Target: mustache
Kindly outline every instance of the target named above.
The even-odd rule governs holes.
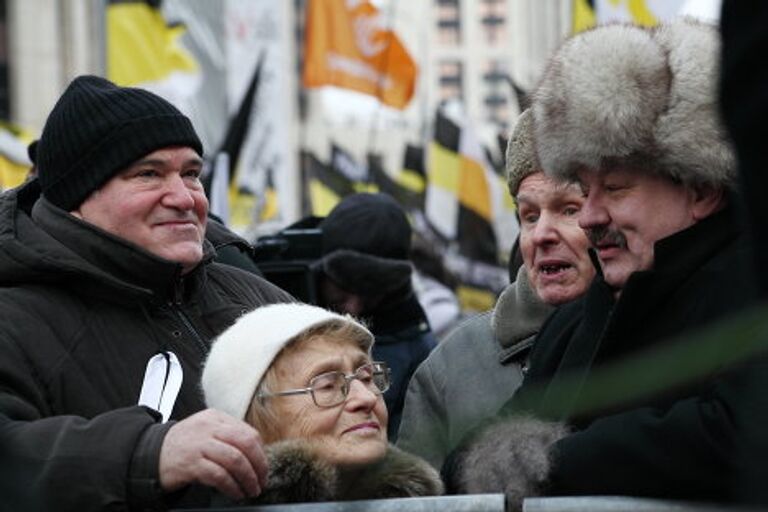
[[[619,231],[610,229],[604,226],[587,229],[586,235],[593,247],[599,245],[616,245],[623,249],[627,247],[627,241],[625,236]]]

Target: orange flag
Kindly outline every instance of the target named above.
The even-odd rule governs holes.
[[[305,59],[303,82],[305,87],[314,87],[330,85],[351,89],[378,97],[381,102],[398,109],[405,108],[413,95],[417,71],[415,63],[394,32],[385,28],[383,16],[368,0],[309,0],[307,18],[305,44]]]

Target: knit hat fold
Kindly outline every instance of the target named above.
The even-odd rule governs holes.
[[[39,179],[44,196],[55,205],[66,210],[74,209],[91,194],[119,172],[137,160],[158,149],[173,146],[189,147],[202,156],[203,148],[190,120],[169,102],[147,90],[118,86],[105,79],[94,76],[81,76],[72,81],[50,113],[37,147],[37,163]]]
[[[526,109],[519,116],[508,142],[506,152],[506,173],[509,191],[512,197],[516,197],[521,183],[526,177],[541,170],[535,154],[533,139],[533,117],[531,109]]]

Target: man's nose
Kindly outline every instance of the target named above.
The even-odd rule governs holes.
[[[193,208],[195,201],[194,196],[181,175],[173,174],[167,178],[165,185],[165,192],[163,199],[164,205],[186,210]]]
[[[586,197],[579,214],[578,224],[584,230],[606,225],[610,223],[610,217],[598,194],[590,192]]]
[[[533,242],[538,245],[557,242],[558,238],[557,224],[553,216],[548,212],[542,212],[540,215],[533,232]]]

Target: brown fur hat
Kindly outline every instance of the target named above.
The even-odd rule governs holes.
[[[537,154],[545,172],[559,178],[572,179],[578,168],[600,169],[613,165],[624,165],[666,175],[676,181],[691,185],[733,186],[735,175],[735,157],[718,115],[716,89],[718,72],[719,38],[717,28],[686,17],[651,29],[622,24],[606,25],[577,35],[568,40],[551,59],[533,98],[534,131]]]

